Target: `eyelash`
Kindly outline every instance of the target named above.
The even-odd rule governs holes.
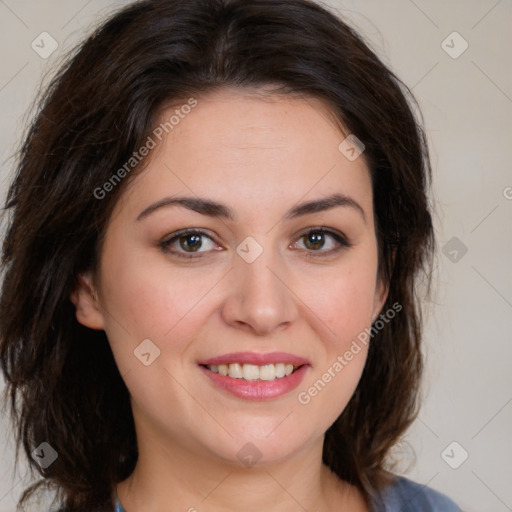
[[[310,258],[325,257],[331,256],[341,250],[349,248],[352,246],[343,235],[329,229],[325,229],[324,227],[318,227],[314,228],[311,228],[301,234],[297,240],[300,240],[313,233],[325,235],[325,234],[329,235],[337,241],[339,245],[337,248],[326,251],[316,251],[306,249],[306,257]],[[185,259],[193,259],[201,257],[201,253],[185,253],[168,249],[169,247],[175,240],[178,240],[186,235],[194,234],[207,237],[214,242],[213,238],[204,231],[200,230],[200,229],[188,228],[173,234],[172,237],[165,240],[158,245],[164,252],[174,254]]]

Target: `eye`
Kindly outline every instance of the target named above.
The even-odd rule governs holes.
[[[304,240],[305,251],[309,251],[308,257],[317,257],[328,256],[344,248],[350,247],[351,245],[343,235],[342,235],[329,229],[319,227],[310,229],[302,234],[299,238],[299,241]],[[297,247],[298,242],[293,245]],[[327,250],[320,250],[325,248],[327,246]]]
[[[194,256],[195,253],[201,253],[208,252],[213,249],[216,245],[212,238],[205,232],[197,229],[186,229],[174,234],[172,237],[159,244],[163,250],[177,255],[177,256],[189,259],[200,256]],[[205,238],[209,241],[205,245],[204,240]]]
[[[212,238],[205,232],[199,229],[189,228],[175,233],[169,238],[160,243],[159,245],[163,251],[174,254],[179,257],[187,259],[199,258],[202,253],[207,253],[213,250],[219,250],[217,245]],[[305,240],[304,244],[307,257],[324,257],[329,256],[344,248],[352,246],[343,235],[337,232],[321,227],[317,227],[308,230],[300,235],[299,241],[292,244],[295,249],[301,240]]]

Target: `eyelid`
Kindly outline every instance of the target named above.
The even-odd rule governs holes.
[[[178,238],[187,234],[200,234],[205,236],[213,240],[214,240],[214,236],[210,235],[208,232],[201,228],[185,228],[174,232],[164,238],[163,243],[166,243]]]

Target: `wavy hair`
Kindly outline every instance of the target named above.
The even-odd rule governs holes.
[[[421,350],[422,315],[416,286],[420,277],[430,284],[434,239],[428,195],[431,170],[423,122],[412,93],[381,60],[357,32],[327,8],[308,0],[146,0],[132,3],[112,15],[67,57],[38,102],[38,109],[21,143],[3,214],[9,214],[1,261],[4,274],[0,298],[0,365],[6,381],[5,402],[9,404],[16,435],[16,462],[22,447],[32,468],[43,477],[24,491],[18,503],[18,510],[41,485],[55,491],[63,511],[113,511],[115,485],[129,476],[136,465],[138,453],[128,391],[117,368],[105,332],[88,329],[77,322],[70,295],[81,272],[97,268],[105,229],[115,204],[132,178],[144,167],[140,165],[100,201],[95,194],[147,139],[166,103],[185,97],[199,97],[222,87],[258,88],[272,84],[276,92],[323,99],[346,130],[364,142],[372,183],[380,277],[390,285],[383,311],[398,303],[403,310],[373,336],[362,377],[347,407],[326,432],[322,461],[341,478],[359,487],[367,500],[389,482],[388,453],[417,415],[423,364]],[[56,461],[44,470],[30,455],[41,442],[47,442],[59,453]]]

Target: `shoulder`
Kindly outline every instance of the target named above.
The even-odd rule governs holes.
[[[381,491],[379,495],[374,501],[374,512],[461,512],[455,502],[445,495],[425,485],[417,483],[403,476],[394,475],[394,479],[392,483]]]

